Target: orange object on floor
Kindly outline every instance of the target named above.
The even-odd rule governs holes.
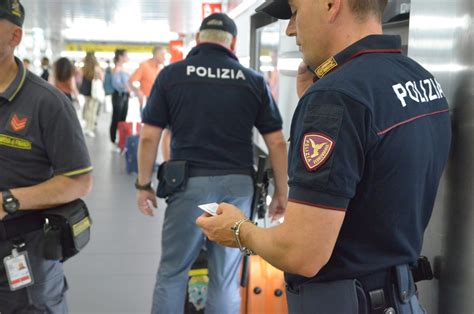
[[[240,314],[288,314],[285,285],[283,272],[274,267],[258,256],[250,256],[248,275],[249,274],[248,284],[246,288],[241,288],[242,301]]]

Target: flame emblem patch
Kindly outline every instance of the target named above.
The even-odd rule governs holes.
[[[328,158],[334,147],[334,141],[327,136],[323,134],[319,133],[309,133],[305,134],[302,142],[301,150],[302,158],[306,167],[310,171],[314,171],[325,163]]]

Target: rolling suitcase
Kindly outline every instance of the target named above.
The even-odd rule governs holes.
[[[241,288],[241,296],[242,300],[240,314],[287,314],[288,310],[286,296],[286,292],[283,272],[274,267],[258,256],[250,256],[249,260],[248,281],[247,286]]]
[[[134,135],[127,137],[125,147],[126,170],[127,174],[134,173],[138,173],[138,164],[137,157],[139,140],[139,136],[137,135]]]
[[[141,129],[141,123],[133,122],[126,122],[122,121],[118,123],[118,131],[119,139],[118,146],[122,152],[124,151],[126,142],[126,139],[130,136],[139,134]]]

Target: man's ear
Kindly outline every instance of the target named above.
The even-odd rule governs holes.
[[[196,44],[200,44],[200,33],[198,33],[200,32],[196,33],[195,38]]]
[[[233,37],[232,41],[230,45],[230,50],[235,53],[236,51],[236,47],[237,37]]]
[[[21,28],[17,26],[12,26],[12,34],[10,42],[10,46],[13,48],[16,48],[21,43],[23,34],[22,28]]]
[[[330,24],[331,23],[333,23],[336,19],[341,10],[342,0],[326,0],[326,7],[328,14]]]

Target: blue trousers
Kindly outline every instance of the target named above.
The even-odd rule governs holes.
[[[43,229],[26,234],[23,239],[25,241],[34,280],[34,285],[15,291],[10,291],[6,274],[3,263],[3,258],[12,254],[13,243],[10,241],[0,241],[0,273],[0,313],[4,314],[15,313],[39,313],[64,314],[68,313],[68,309],[65,296],[68,287],[63,270],[63,265],[58,261],[45,260],[43,256]]]
[[[168,198],[168,205],[165,214],[162,237],[162,254],[157,275],[153,299],[152,313],[157,314],[183,313],[188,273],[204,244],[204,237],[202,231],[196,226],[195,220],[204,212],[196,206],[203,204],[214,202],[218,203],[225,202],[235,205],[249,215],[253,191],[252,177],[244,175],[227,175],[223,176],[203,177],[190,177],[185,191],[174,194]],[[205,313],[212,314],[238,314],[240,310],[239,274],[241,255],[238,249],[224,247],[207,240],[209,278],[208,295],[205,309]]]

